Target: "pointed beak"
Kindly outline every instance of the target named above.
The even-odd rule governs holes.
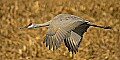
[[[28,26],[23,26],[25,27],[21,27],[18,29],[28,28]]]

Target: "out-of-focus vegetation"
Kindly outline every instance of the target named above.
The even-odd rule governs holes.
[[[73,60],[120,60],[120,0],[0,0],[0,60],[9,59],[13,60],[14,59],[16,60],[19,59],[27,60],[25,59],[38,60],[36,59],[42,60],[46,59],[63,60],[69,60],[70,58],[69,53],[67,49],[64,44],[65,43],[62,43],[59,49],[54,51],[50,50],[44,46],[46,45],[42,43],[42,42],[46,32],[47,28],[45,27],[34,29],[25,29],[21,30],[18,28],[26,25],[30,23],[43,23],[48,21],[58,14],[65,13],[76,15],[81,17],[96,24],[101,25],[105,25],[112,26],[112,28],[111,30],[107,30],[91,27],[89,28],[87,33],[84,34],[84,37],[80,45],[79,51],[74,56]]]

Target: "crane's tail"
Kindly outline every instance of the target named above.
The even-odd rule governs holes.
[[[112,27],[110,26],[101,26],[88,22],[87,21],[87,25],[97,27],[107,29],[112,29]]]

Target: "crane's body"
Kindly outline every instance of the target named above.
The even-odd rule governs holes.
[[[45,23],[41,24],[30,24],[27,26],[21,28],[36,28],[45,26],[49,26],[48,29],[48,30],[45,37],[43,42],[46,43],[46,47],[50,46],[49,47],[49,49],[53,48],[53,50],[58,49],[59,47],[59,46],[64,39],[64,42],[69,51],[72,51],[72,53],[76,53],[77,52],[81,41],[83,36],[84,32],[86,32],[89,27],[91,26],[107,29],[111,29],[111,27],[107,26],[99,26],[90,22],[87,21],[77,16],[68,14],[60,14],[58,15],[49,21]]]

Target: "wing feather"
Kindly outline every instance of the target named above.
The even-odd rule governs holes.
[[[72,31],[71,30],[71,34],[70,37],[69,37],[64,40],[65,44],[68,49],[69,50],[73,52],[71,53],[75,53],[78,52],[79,41],[80,43],[81,39],[83,38],[76,33]]]
[[[70,35],[70,33],[64,30],[60,29],[56,31],[54,35],[52,35],[46,34],[46,37],[44,39],[44,44],[46,41],[46,46],[50,46],[49,47],[50,50],[53,46],[53,50],[57,49],[61,43],[66,37]],[[51,41],[48,41],[49,40]],[[56,48],[55,49],[55,47],[56,47]]]

